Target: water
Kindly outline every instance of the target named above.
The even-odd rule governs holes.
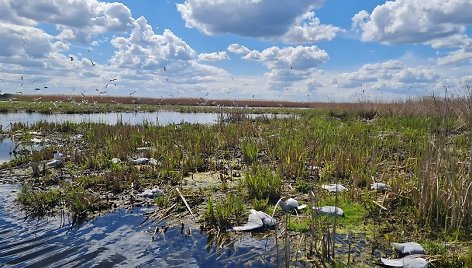
[[[10,160],[12,156],[10,154],[11,151],[15,149],[16,144],[9,138],[1,139],[1,136],[0,139],[0,163]]]
[[[105,113],[83,114],[48,114],[34,113],[18,112],[1,114],[0,119],[0,124],[4,129],[11,123],[21,122],[27,124],[32,124],[40,121],[44,121],[52,123],[62,123],[67,121],[74,123],[88,122],[95,123],[104,123],[112,125],[116,124],[120,122],[132,124],[141,124],[144,122],[161,125],[176,124],[184,122],[187,123],[196,123],[207,124],[216,123],[218,119],[218,113],[186,113],[171,111],[160,111],[158,112],[117,112]]]
[[[61,227],[61,221],[59,217],[42,220],[24,220],[24,214],[15,210],[13,202],[18,185],[0,185],[0,267],[16,266],[23,267],[174,267],[276,267],[274,242],[270,239],[257,238],[247,235],[234,241],[232,246],[218,250],[207,235],[194,229],[191,236],[182,235],[179,227],[170,227],[166,233],[157,236],[153,239],[156,222],[149,221],[140,226],[144,219],[143,213],[150,209],[136,209],[131,213],[121,209],[97,218],[82,225],[71,229],[69,224]]]

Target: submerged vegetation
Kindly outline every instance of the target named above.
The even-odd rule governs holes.
[[[30,176],[16,198],[34,217],[64,209],[79,220],[94,212],[118,206],[131,206],[146,203],[137,194],[148,188],[159,186],[166,194],[147,202],[156,204],[168,215],[173,211],[182,215],[196,214],[204,229],[222,231],[245,221],[250,208],[264,211],[271,215],[279,197],[295,197],[310,207],[327,205],[341,207],[346,215],[337,219],[312,213],[311,209],[302,210],[291,216],[287,228],[292,232],[301,234],[303,243],[308,244],[307,258],[326,255],[330,250],[326,243],[312,243],[326,240],[333,228],[337,234],[362,234],[366,236],[373,253],[379,249],[387,250],[389,242],[411,240],[420,241],[433,245],[437,243],[463,245],[452,252],[432,246],[431,251],[441,255],[435,265],[446,267],[456,267],[471,262],[470,251],[464,250],[472,238],[472,131],[470,109],[461,109],[465,103],[442,99],[403,109],[391,110],[369,106],[361,109],[331,110],[296,110],[298,116],[279,119],[252,119],[237,115],[213,125],[184,124],[161,126],[145,123],[138,125],[119,124],[113,125],[86,123],[74,124],[70,123],[56,124],[42,122],[29,126],[14,124],[9,132],[25,140],[31,138],[25,134],[35,130],[54,142],[39,151],[2,165],[2,169],[27,168],[32,162],[40,165],[51,158],[53,150],[60,150],[65,156],[64,168],[46,169],[37,177]],[[348,191],[336,194],[325,191],[320,185],[338,183],[346,186]],[[209,182],[202,187],[194,187],[190,184],[200,174],[207,174]],[[157,160],[154,164],[136,165],[129,160],[140,157]],[[390,188],[383,192],[369,189],[373,182],[385,182]],[[276,207],[276,218],[282,223],[283,212]],[[175,187],[182,187],[182,196],[175,194]],[[213,173],[218,179],[209,180]],[[113,157],[121,160],[112,162]]]

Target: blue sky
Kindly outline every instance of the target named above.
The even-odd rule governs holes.
[[[187,97],[313,101],[355,101],[362,100],[387,101],[442,94],[446,85],[454,95],[464,94],[467,84],[472,83],[472,14],[472,2],[468,0],[407,0],[387,1],[365,0],[352,1],[338,0],[193,0],[180,1],[148,0],[109,1],[87,0],[6,0],[0,2],[0,87],[1,93],[45,94],[126,95],[149,97]]]

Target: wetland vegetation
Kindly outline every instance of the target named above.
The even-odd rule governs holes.
[[[389,242],[416,241],[424,244],[434,267],[465,267],[472,262],[471,246],[472,236],[472,123],[472,101],[468,98],[457,100],[433,98],[429,100],[391,105],[364,103],[351,106],[319,109],[287,110],[297,116],[282,118],[248,118],[245,109],[231,109],[215,124],[174,124],[163,126],[146,123],[135,125],[120,123],[113,125],[94,123],[51,123],[41,122],[31,125],[16,123],[3,133],[27,144],[34,137],[47,141],[41,150],[22,155],[2,165],[2,180],[24,184],[16,199],[31,218],[57,213],[69,213],[77,223],[115,208],[155,205],[159,208],[148,218],[157,221],[166,220],[172,223],[195,225],[221,239],[239,234],[225,231],[246,221],[250,208],[274,214],[278,224],[275,230],[265,230],[266,235],[277,237],[283,248],[290,244],[297,254],[286,255],[284,260],[300,261],[320,267],[328,265],[352,265],[369,267],[381,256],[392,253]],[[293,197],[309,207],[338,206],[345,212],[343,217],[322,216],[311,209],[300,210],[296,215],[286,216],[276,204],[280,197]],[[49,169],[45,164],[52,158],[54,150],[64,154],[63,166]],[[339,183],[347,187],[349,191],[332,193],[320,188],[323,184]],[[364,241],[366,250],[356,255],[349,248],[360,236]],[[158,186],[164,194],[151,198],[143,197],[140,192]],[[371,190],[370,184],[382,181],[390,186],[386,191]],[[155,159],[139,166],[132,161],[140,158]]]

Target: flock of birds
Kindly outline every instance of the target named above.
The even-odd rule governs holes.
[[[107,81],[103,89],[95,88],[95,90],[99,96],[108,94],[109,86],[113,86],[117,87],[118,78],[114,78]],[[32,82],[35,93],[45,89],[49,89],[49,86],[43,85],[45,86],[39,86],[40,82],[39,80],[35,80]],[[20,75],[20,88],[24,88],[25,83],[27,83],[25,75]],[[71,62],[76,61],[76,57],[69,55],[66,59]],[[228,95],[235,91],[230,87],[228,90],[224,91],[224,95]],[[90,59],[86,59],[90,62],[90,67],[94,67],[97,66],[97,63]],[[136,90],[131,90],[127,95],[132,96],[139,92]],[[168,92],[167,97],[174,98],[175,96],[174,92]],[[203,89],[196,89],[206,96],[207,98],[210,92],[203,92],[202,93]],[[80,93],[82,97],[86,97],[87,91],[81,91]],[[21,95],[25,92],[22,90],[17,90],[15,93]],[[162,69],[163,72],[167,72],[168,70],[167,66],[163,66]],[[21,73],[21,63],[18,66],[18,72]],[[170,78],[164,77],[165,81],[168,82]],[[255,99],[255,94],[252,94],[252,99]],[[34,100],[39,102],[40,97]],[[23,46],[27,45],[25,40],[25,42],[23,42]],[[91,52],[91,49],[87,49],[88,52]],[[107,68],[110,64],[105,65]],[[176,91],[176,93],[180,93],[180,91]],[[233,81],[234,79],[232,76],[231,78]],[[294,69],[291,66],[290,69]],[[71,90],[75,92],[75,89]],[[10,101],[14,101],[11,98]],[[281,97],[281,94],[278,95]],[[2,93],[0,90],[0,94]],[[161,99],[163,98],[161,95]]]

